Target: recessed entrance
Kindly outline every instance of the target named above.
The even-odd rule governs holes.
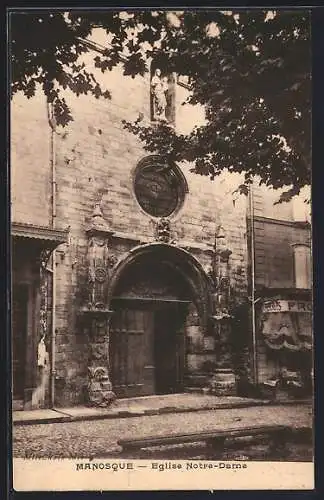
[[[154,350],[155,372],[155,394],[166,394],[184,392],[185,356],[185,325],[186,307],[184,303],[178,302],[161,308],[155,312],[154,319]]]
[[[178,247],[162,243],[154,243],[133,248],[119,263],[111,279],[108,304],[113,313],[111,321],[109,358],[111,382],[117,397],[129,397],[183,393],[190,383],[191,372],[197,368],[191,356],[190,343],[192,336],[200,338],[206,330],[210,309],[209,281],[200,263],[188,252]]]
[[[159,259],[153,254],[132,264],[128,267],[118,283],[111,304],[111,308],[114,312],[111,324],[110,347],[110,369],[113,389],[118,397],[130,397],[184,392],[186,364],[185,346],[186,326],[186,318],[189,304],[193,301],[191,290],[184,276],[168,261]]]
[[[167,394],[183,392],[184,388],[185,358],[185,323],[187,306],[190,302],[183,301],[139,299],[118,299],[114,301],[114,315],[111,327],[111,375],[114,391],[118,397],[127,397],[144,396],[156,394]]]

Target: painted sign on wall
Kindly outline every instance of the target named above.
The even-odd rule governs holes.
[[[262,313],[281,313],[283,312],[312,313],[312,305],[311,301],[291,300],[272,299],[264,301],[262,308]]]

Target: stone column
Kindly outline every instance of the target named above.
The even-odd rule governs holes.
[[[88,376],[87,394],[89,404],[95,406],[108,406],[115,399],[115,395],[112,390],[112,384],[110,380],[109,363],[110,324],[112,312],[107,306],[108,300],[109,283],[112,269],[117,260],[110,250],[110,239],[112,234],[104,218],[99,204],[97,204],[94,209],[87,232],[88,236],[88,301],[83,310],[89,341]]]
[[[212,394],[219,395],[236,395],[236,381],[233,368],[231,339],[232,335],[232,318],[229,311],[230,291],[230,282],[228,270],[228,266],[229,258],[232,252],[228,249],[225,243],[225,232],[220,225],[216,234],[215,239],[214,256],[210,275],[212,286],[212,295],[213,313],[210,319],[212,334],[215,340],[216,362],[216,367],[209,383],[209,389]]]
[[[232,361],[231,332],[231,327],[230,318],[223,318],[216,316],[212,316],[211,322],[213,333],[215,339],[216,359],[216,367],[209,383],[211,393],[217,395],[236,395],[236,381]]]
[[[89,333],[89,348],[88,371],[88,384],[87,388],[88,396],[88,401],[91,406],[99,406],[104,407],[110,405],[116,397],[112,390],[112,384],[109,375],[109,365],[110,361],[109,346],[110,339],[109,334],[112,311],[108,310],[102,310],[100,311],[90,311],[86,313],[86,319],[88,323]]]

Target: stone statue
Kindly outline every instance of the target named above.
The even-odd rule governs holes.
[[[161,71],[158,67],[155,71],[154,75],[151,80],[151,90],[153,98],[153,119],[156,120],[166,121],[167,120],[166,116],[167,100],[168,85],[168,81],[167,77],[161,77]]]
[[[89,403],[93,406],[106,407],[110,405],[116,398],[116,397],[112,390],[112,385],[109,379],[108,368],[100,366],[98,367],[89,367],[88,370],[89,376],[88,391]]]
[[[157,241],[160,241],[165,243],[169,243],[171,238],[171,227],[169,219],[163,218],[162,218],[157,222],[156,229],[156,237]]]

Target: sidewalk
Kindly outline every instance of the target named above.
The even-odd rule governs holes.
[[[82,406],[67,408],[42,409],[26,411],[13,411],[13,425],[34,425],[39,424],[94,420],[109,419],[156,415],[171,413],[180,413],[207,410],[243,408],[259,406],[280,405],[296,403],[301,404],[306,403],[303,401],[298,401],[277,402],[266,400],[227,396],[220,397],[216,396],[186,393],[161,396],[152,396],[136,398],[121,399],[117,400],[108,408],[98,408]]]

